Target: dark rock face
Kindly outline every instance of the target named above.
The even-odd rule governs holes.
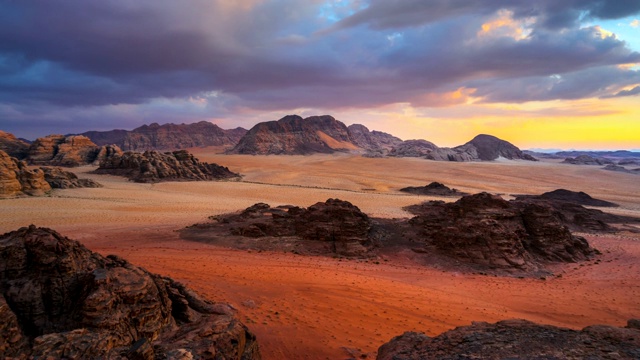
[[[524,200],[528,199],[537,200],[546,200],[567,202],[587,206],[610,207],[617,207],[618,205],[614,203],[598,199],[594,199],[589,195],[583,192],[576,192],[564,189],[558,189],[538,195],[521,195],[516,197],[516,200]]]
[[[562,162],[565,163],[577,165],[600,165],[600,166],[614,163],[610,160],[602,158],[596,158],[589,155],[580,155],[574,158],[567,158]]]
[[[357,146],[353,144],[349,131],[345,124],[328,115],[303,118],[296,115],[288,115],[277,121],[262,122],[250,129],[234,148],[227,153],[240,154],[265,155],[269,154],[282,155],[301,155],[315,153],[332,153],[339,150],[358,150]]]
[[[12,134],[0,130],[0,151],[4,151],[10,156],[16,158],[20,160],[24,159],[28,154],[29,144],[26,142],[17,138]]]
[[[459,196],[468,195],[467,193],[461,192],[456,189],[452,189],[439,182],[433,182],[425,186],[419,187],[407,187],[400,189],[400,191],[419,195],[446,196]]]
[[[41,167],[44,174],[45,181],[53,188],[65,189],[74,188],[95,188],[102,187],[102,185],[90,179],[80,179],[73,173],[62,169],[58,167]]]
[[[494,136],[481,134],[465,144],[454,148],[440,148],[426,155],[427,159],[442,161],[493,161],[500,157],[512,160],[516,159],[534,161],[538,161],[534,157],[521,151],[519,148],[508,142],[500,139]]]
[[[27,159],[30,164],[38,165],[59,166],[73,167],[82,165],[91,164],[104,158],[112,154],[119,153],[122,151],[116,146],[98,146],[85,136],[78,135],[74,136],[51,135],[43,138],[39,138],[30,145]]]
[[[572,235],[568,228],[563,225],[560,214],[548,205],[535,203],[516,204],[508,202],[497,196],[483,193],[463,197],[454,203],[432,202],[408,208],[418,215],[410,220],[410,224],[418,229],[427,248],[432,247],[444,255],[461,262],[489,269],[534,271],[543,269],[543,264],[549,262],[574,262],[587,259],[593,255],[594,251],[584,238]]]
[[[214,164],[202,163],[186,150],[180,150],[169,153],[161,153],[157,151],[147,151],[140,153],[127,151],[120,155],[113,155],[101,162],[99,168],[94,172],[100,174],[108,174],[124,176],[136,182],[152,183],[163,181],[200,181],[230,179],[239,178],[241,175],[231,172],[228,168]]]
[[[247,131],[246,129],[238,128],[230,130],[225,130],[210,122],[202,121],[194,124],[168,124],[160,125],[156,123],[145,125],[130,131],[123,130],[101,131],[90,131],[83,134],[99,145],[105,145],[114,144],[126,151],[165,150],[174,150],[194,147],[217,146],[234,146]]]
[[[347,127],[353,143],[357,146],[370,152],[382,152],[386,153],[394,147],[402,143],[402,140],[390,134],[378,131],[371,131],[363,125],[358,124],[354,124]]]
[[[640,359],[640,330],[630,327],[624,328],[601,325],[589,326],[579,331],[547,325],[541,325],[524,320],[507,320],[492,324],[477,321],[470,326],[459,327],[432,338],[420,333],[408,332],[396,337],[379,348],[377,360],[405,360],[422,359],[426,360],[483,359],[492,360],[517,359]]]
[[[31,226],[0,236],[0,311],[3,315],[3,323],[0,327],[0,338],[7,339],[9,346],[0,346],[0,357],[69,358],[117,358],[123,356],[140,359],[168,358],[176,351],[198,358],[234,359],[260,359],[259,351],[254,335],[234,317],[231,308],[225,304],[215,304],[201,298],[196,293],[171,279],[152,274],[115,256],[104,257],[89,250],[79,243],[62,236],[53,230]]]
[[[337,199],[329,199],[325,202],[319,202],[305,209],[293,206],[273,208],[263,203],[256,204],[237,214],[219,216],[215,218],[218,223],[197,224],[182,231],[182,236],[188,239],[215,243],[226,241],[233,246],[269,250],[283,250],[315,255],[339,255],[355,257],[367,257],[378,245],[370,235],[372,226],[371,220],[355,206],[348,202]],[[250,238],[243,242],[235,237]]]
[[[30,170],[26,163],[10,156],[4,151],[0,150],[0,197],[9,197],[25,195],[30,195],[35,196],[42,195],[51,190],[50,186],[45,180],[44,172],[40,169]]]

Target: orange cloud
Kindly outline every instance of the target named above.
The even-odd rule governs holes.
[[[472,102],[472,95],[476,90],[476,89],[461,87],[455,91],[440,93],[436,93],[432,92],[423,94],[413,98],[410,102],[413,107],[446,107],[455,105],[464,104]]]
[[[513,12],[506,10],[501,10],[497,13],[497,17],[490,21],[481,25],[481,30],[479,30],[477,34],[478,38],[497,37],[510,37],[519,40],[526,38],[530,33],[529,27],[534,21],[533,19],[515,20],[513,18]]]

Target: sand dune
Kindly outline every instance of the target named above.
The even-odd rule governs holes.
[[[137,184],[118,177],[89,174],[91,167],[73,169],[79,176],[91,178],[103,184],[104,188],[56,190],[48,197],[0,200],[0,231],[7,232],[32,223],[53,228],[103,254],[117,254],[151,271],[167,275],[184,282],[213,299],[228,301],[237,308],[241,317],[258,336],[265,359],[337,359],[360,353],[371,354],[384,342],[406,330],[420,330],[432,335],[475,320],[492,321],[517,317],[550,324],[579,328],[594,323],[623,325],[628,318],[640,316],[640,235],[587,236],[603,254],[597,261],[556,267],[555,274],[563,276],[540,279],[501,278],[447,272],[413,264],[410,252],[395,259],[381,259],[368,262],[265,252],[261,253],[230,250],[179,239],[176,230],[216,214],[239,210],[258,202],[307,206],[331,197],[350,201],[370,215],[382,217],[409,217],[400,207],[433,198],[403,194],[397,190],[406,186],[419,186],[438,181],[466,192],[486,191],[503,194],[537,194],[559,188],[584,191],[597,198],[619,203],[621,208],[605,210],[640,216],[640,188],[637,184],[637,176],[601,170],[597,167],[564,165],[553,162],[444,163],[413,159],[369,159],[351,155],[272,156],[219,155],[208,149],[195,149],[200,160],[218,163],[244,175],[244,182],[200,182]]]

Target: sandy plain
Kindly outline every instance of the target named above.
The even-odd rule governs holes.
[[[54,190],[50,196],[0,200],[0,233],[31,224],[52,228],[102,254],[117,254],[137,265],[186,283],[212,300],[230,302],[238,311],[239,318],[258,336],[264,359],[315,359],[374,358],[377,348],[392,337],[413,329],[432,335],[475,321],[496,321],[512,317],[577,329],[594,323],[624,325],[627,319],[640,316],[640,234],[626,233],[608,236],[583,234],[604,255],[586,263],[558,266],[553,270],[557,276],[545,279],[524,279],[446,272],[412,263],[410,257],[364,261],[302,256],[286,253],[239,251],[181,240],[176,231],[187,225],[204,221],[208,216],[240,210],[257,202],[306,206],[332,197],[350,201],[373,217],[408,217],[401,207],[434,198],[402,194],[398,189],[405,186],[421,186],[435,180],[469,193],[484,191],[501,194],[507,199],[514,194],[536,194],[559,188],[586,192],[595,197],[618,203],[621,207],[607,211],[640,217],[640,183],[638,176],[605,171],[598,167],[566,165],[551,161],[538,162],[502,161],[487,163],[446,163],[407,158],[399,159],[370,159],[348,154],[301,156],[264,156],[218,155],[215,149],[191,149],[200,160],[224,165],[244,176],[242,182],[180,182],[153,184],[136,184],[119,177],[89,174],[93,167],[83,167],[72,170],[82,177],[89,177],[103,184],[103,189]]]

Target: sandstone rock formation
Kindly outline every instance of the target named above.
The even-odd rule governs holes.
[[[25,162],[9,156],[6,152],[0,150],[0,197],[11,197],[23,195],[42,195],[51,190],[50,186],[45,180],[44,172],[40,169],[30,170]]]
[[[42,167],[41,169],[44,173],[45,181],[53,188],[65,189],[76,188],[95,188],[102,187],[102,185],[90,179],[80,179],[73,173],[62,169],[58,167]]]
[[[576,192],[564,189],[558,189],[544,193],[540,195],[520,195],[516,196],[516,200],[524,200],[528,199],[537,200],[545,200],[567,202],[586,206],[609,207],[616,207],[620,205],[614,203],[594,198],[583,192]]]
[[[353,144],[369,152],[375,152],[386,153],[396,146],[402,143],[402,140],[390,134],[378,131],[370,131],[366,126],[359,124],[353,124],[347,127]]]
[[[212,303],[199,297],[196,293],[171,279],[152,274],[116,256],[104,257],[89,250],[79,243],[62,236],[53,230],[29,226],[0,236],[0,314],[4,317],[0,329],[0,358],[108,358],[151,359],[181,358],[238,359],[260,359],[258,346],[254,335],[234,317],[230,305]]]
[[[256,125],[245,134],[236,146],[227,153],[240,154],[265,155],[269,154],[280,155],[301,155],[315,153],[331,153],[338,151],[358,150],[359,148],[353,143],[348,129],[345,124],[328,115],[303,118],[297,115],[288,115],[277,121],[262,122]]]
[[[574,158],[567,158],[562,162],[564,163],[578,165],[600,165],[600,166],[614,163],[612,161],[604,158],[596,158],[589,155],[580,155]]]
[[[349,202],[336,199],[329,199],[325,202],[319,202],[305,209],[293,206],[284,206],[273,208],[263,203],[258,203],[237,214],[218,216],[214,218],[216,222],[195,225],[183,230],[181,236],[187,239],[208,242],[229,246],[265,250],[277,250],[292,251],[303,254],[328,255],[340,255],[352,257],[369,257],[378,245],[372,233],[372,223],[369,217]]]
[[[248,130],[240,128],[225,130],[212,123],[205,121],[191,124],[168,124],[160,125],[156,123],[139,127],[130,131],[124,130],[100,131],[90,131],[83,134],[100,146],[114,144],[126,151],[165,150],[174,150],[194,147],[217,146],[226,146],[231,147],[236,145],[240,139]]]
[[[24,159],[28,154],[29,144],[26,142],[17,138],[12,134],[0,130],[0,151],[4,151],[10,156],[16,158],[20,160]]]
[[[572,235],[570,231],[562,222],[562,215],[545,203],[522,203],[518,204],[506,201],[498,196],[482,193],[463,197],[454,203],[435,201],[407,208],[417,215],[409,221],[410,225],[418,229],[426,251],[436,251],[454,260],[480,268],[510,271],[515,269],[526,271],[544,270],[544,264],[551,262],[574,262],[589,259],[595,252],[584,238]]]
[[[428,141],[424,140],[407,140],[395,146],[390,150],[388,155],[394,157],[425,157],[433,151],[439,149],[436,145]]]
[[[481,134],[465,144],[454,148],[438,148],[426,155],[427,159],[442,161],[492,161],[499,158],[527,160],[532,161],[538,161],[534,157],[521,151],[519,148],[508,142],[500,139],[494,136]]]
[[[378,351],[377,360],[410,360],[417,359],[432,360],[479,359],[494,360],[517,359],[640,359],[640,331],[637,327],[629,326],[625,328],[601,325],[589,326],[579,331],[547,325],[541,325],[525,320],[505,320],[492,324],[481,322],[475,322],[471,325],[456,328],[434,337],[430,337],[422,333],[408,332],[394,338],[389,342],[381,346]],[[629,324],[635,323],[630,319]]]
[[[419,195],[444,196],[448,197],[451,196],[459,196],[468,195],[467,193],[461,192],[456,189],[452,189],[439,182],[433,182],[425,186],[417,187],[407,187],[400,189],[400,191]]]
[[[70,167],[91,164],[97,160],[100,160],[108,155],[121,152],[116,146],[99,147],[88,138],[80,135],[73,136],[53,135],[46,136],[48,137],[39,138],[30,145],[28,156],[28,163],[36,165],[61,166],[66,166]]]
[[[124,176],[136,182],[152,183],[163,181],[200,181],[230,179],[239,178],[241,175],[231,172],[228,168],[215,164],[201,163],[191,154],[185,150],[163,153],[156,151],[147,151],[140,153],[128,151],[120,155],[116,154],[107,158],[101,162],[95,173]]]

